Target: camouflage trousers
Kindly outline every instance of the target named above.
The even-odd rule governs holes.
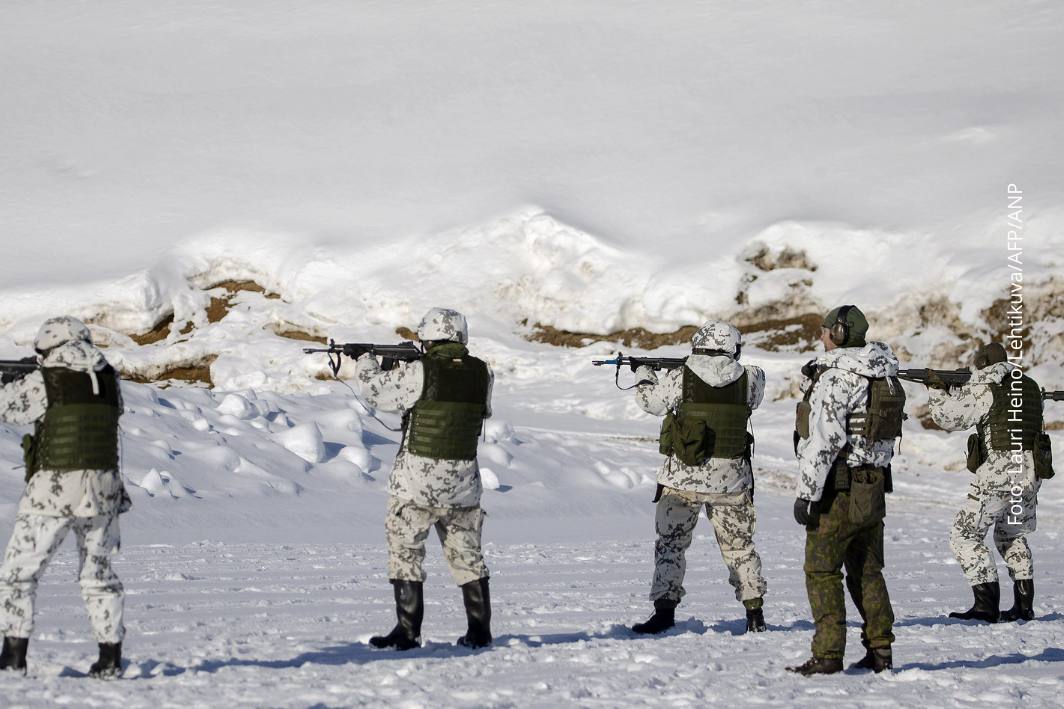
[[[894,616],[882,571],[884,564],[883,545],[882,486],[878,491],[877,509],[870,510],[860,504],[852,505],[851,492],[825,492],[823,499],[814,505],[815,515],[813,524],[807,528],[804,568],[808,598],[816,628],[812,645],[813,657],[843,659],[846,641],[846,611],[842,569],[845,568],[846,586],[863,621],[862,642],[865,647],[889,648],[895,639],[892,630]]]
[[[762,573],[762,565],[753,540],[756,523],[756,511],[749,493],[724,494],[692,493],[666,487],[657,502],[656,519],[655,569],[650,595],[652,601],[664,598],[679,601],[685,594],[683,583],[686,570],[685,553],[691,544],[694,530],[703,505],[713,527],[723,559],[729,571],[729,582],[733,587],[738,601],[749,601],[762,598],[768,587]]]
[[[435,527],[454,580],[459,586],[489,576],[481,548],[481,533],[485,514],[480,507],[427,507],[390,495],[386,523],[386,533],[389,555],[388,568],[389,578],[393,580],[423,581],[426,577],[422,567],[426,552],[425,545],[431,528]]]
[[[1034,574],[1032,552],[1025,536],[1036,529],[1037,488],[1029,488],[1014,497],[1011,491],[987,490],[972,482],[964,505],[957,513],[949,538],[950,545],[970,585],[998,582],[998,571],[990,550],[984,542],[987,533],[992,526],[995,545],[1005,562],[1012,580],[1032,579]]]
[[[0,607],[3,613],[3,633],[8,636],[28,639],[33,631],[36,591],[40,577],[70,530],[74,531],[77,540],[79,559],[78,571],[81,590],[95,638],[100,643],[120,643],[125,635],[123,620],[124,593],[123,587],[112,567],[110,557],[120,544],[118,514],[85,518],[48,516],[32,514],[17,514],[15,526],[0,569]]]

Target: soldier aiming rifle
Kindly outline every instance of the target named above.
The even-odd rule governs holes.
[[[619,368],[629,366],[636,374],[636,402],[646,413],[664,417],[658,449],[666,457],[657,476],[655,566],[650,595],[655,612],[647,621],[633,625],[634,633],[659,634],[675,624],[675,610],[685,593],[686,553],[703,506],[714,530],[737,599],[745,607],[747,632],[764,632],[763,598],[767,587],[753,539],[757,518],[753,502],[752,437],[747,430],[751,411],[760,405],[766,380],[760,367],[740,365],[741,337],[738,330],[726,322],[710,322],[692,337],[692,354],[684,358],[644,358],[619,355],[614,359],[592,361],[597,366],[616,366],[615,383],[619,389]],[[666,371],[659,380],[657,372]]]

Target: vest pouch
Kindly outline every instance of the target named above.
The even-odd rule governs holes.
[[[869,399],[863,434],[871,441],[894,440],[902,435],[903,422],[906,417],[904,410],[906,399],[904,391],[899,381],[895,378],[888,379],[875,379],[870,382]]]
[[[966,467],[971,473],[976,473],[985,460],[983,453],[981,437],[978,433],[971,433],[967,440],[967,450]]]
[[[689,466],[696,466],[704,463],[713,446],[713,433],[705,420],[695,417],[677,417],[673,418],[668,434],[672,449],[672,454],[682,463]]]
[[[675,421],[674,413],[670,411],[665,416],[662,422],[659,435],[659,450],[660,454],[667,456],[673,455],[672,431]]]
[[[1037,435],[1035,442],[1034,455],[1034,468],[1035,474],[1038,479],[1051,479],[1055,474],[1052,463],[1052,450],[1050,437],[1047,433],[1042,432]]]
[[[811,404],[804,399],[798,402],[796,409],[796,418],[795,431],[798,437],[802,439],[808,439],[810,436],[809,424],[811,412]]]
[[[30,434],[26,434],[22,436],[21,445],[23,452],[25,471],[25,481],[27,484],[37,471],[37,454],[38,446],[36,437]]]
[[[851,470],[849,518],[851,523],[860,525],[877,522],[885,517],[885,479],[882,470],[873,468],[857,468]]]

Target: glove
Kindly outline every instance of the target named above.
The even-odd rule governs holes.
[[[950,387],[941,377],[938,373],[932,370],[928,372],[925,386],[930,389],[937,389],[945,391]]]
[[[812,378],[816,372],[817,366],[815,358],[814,360],[810,360],[805,364],[801,367],[801,373],[807,378]]]
[[[809,526],[813,519],[811,508],[813,503],[809,500],[800,497],[795,500],[793,511],[796,522],[803,526]]]

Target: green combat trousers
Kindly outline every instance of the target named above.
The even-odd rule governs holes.
[[[804,568],[807,592],[816,629],[812,645],[813,657],[829,659],[843,659],[846,641],[845,604],[841,570],[845,568],[847,589],[863,620],[862,641],[866,648],[889,648],[894,640],[892,629],[894,617],[882,570],[884,565],[883,544],[885,506],[882,471],[873,469],[853,470],[853,479],[850,491],[828,491],[813,508],[817,513],[807,531]]]

